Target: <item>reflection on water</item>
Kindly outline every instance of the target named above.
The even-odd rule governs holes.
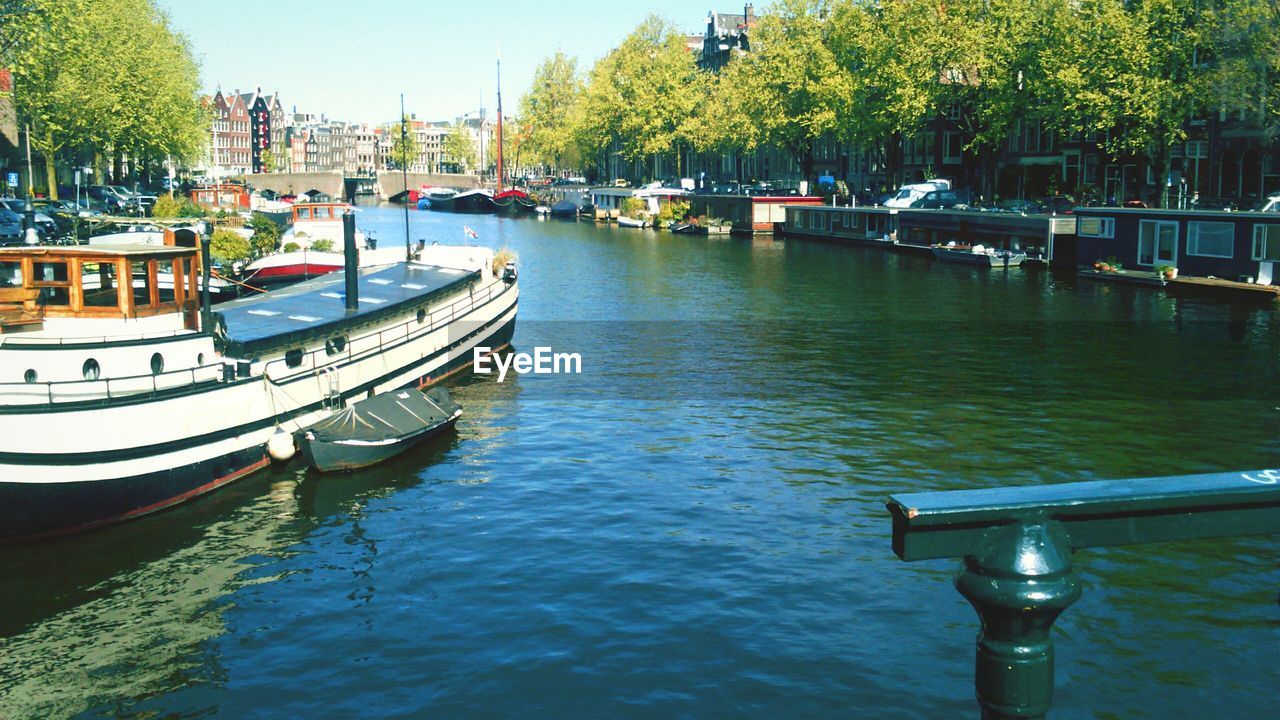
[[[0,716],[528,716],[576,717],[733,716],[923,718],[972,717],[973,613],[950,585],[954,562],[903,565],[890,552],[885,496],[901,491],[1044,483],[1280,466],[1280,327],[1275,313],[1186,300],[1031,271],[985,273],[877,250],[789,241],[691,238],[578,224],[413,213],[411,238],[460,243],[464,220],[490,245],[508,244],[520,254],[523,293],[515,347],[582,353],[583,376],[462,380],[453,393],[466,410],[456,432],[388,465],[356,475],[322,477],[278,468],[173,512],[55,544],[0,550]],[[1261,717],[1273,712],[1277,629],[1274,540],[1239,539],[1084,552],[1077,559],[1086,594],[1057,624],[1058,676],[1055,716],[1148,718]],[[402,233],[399,209],[367,208],[359,220],[388,247]]]

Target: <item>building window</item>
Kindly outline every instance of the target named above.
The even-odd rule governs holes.
[[[1252,260],[1260,262],[1275,262],[1280,261],[1280,224],[1256,224],[1254,228]]]
[[[810,228],[814,230],[825,230],[825,219],[822,213],[814,212],[810,212]]]
[[[943,164],[959,164],[962,160],[963,145],[959,132],[946,132],[944,135],[944,153]]]
[[[1105,238],[1109,239],[1114,237],[1114,229],[1115,219],[1108,217],[1094,217],[1082,216],[1077,219],[1078,225],[1077,234],[1082,237]]]
[[[1187,253],[1190,255],[1231,259],[1233,257],[1234,241],[1234,224],[1229,222],[1213,222],[1193,221],[1188,223]]]

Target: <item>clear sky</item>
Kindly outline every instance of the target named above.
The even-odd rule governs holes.
[[[175,27],[190,37],[206,90],[279,92],[286,107],[348,121],[385,122],[397,118],[400,92],[405,93],[407,110],[422,119],[449,120],[483,106],[492,112],[496,105],[495,61],[500,46],[502,57],[504,110],[514,113],[539,61],[558,50],[577,57],[584,69],[612,49],[651,12],[670,19],[684,32],[702,33],[708,10],[742,13],[741,4],[733,0],[720,7],[674,0],[591,0],[583,3],[558,0],[311,0],[297,3],[272,0],[156,0],[169,14]]]

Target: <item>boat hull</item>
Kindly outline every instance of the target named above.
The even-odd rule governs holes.
[[[77,453],[55,455],[0,452],[0,543],[11,544],[70,534],[148,515],[201,496],[270,466],[266,444],[279,426],[309,425],[324,416],[322,400],[305,400],[279,415],[262,417],[240,427],[191,436],[151,447],[105,453]],[[494,304],[473,332],[431,352],[418,350],[406,342],[399,363],[386,367],[393,359],[391,354],[370,360],[380,374],[341,390],[343,397],[352,398],[405,387],[423,388],[472,370],[473,347],[487,347],[497,351],[509,346],[515,327],[517,293],[507,293],[489,301]],[[197,394],[176,398],[168,402],[183,408],[204,404],[210,415],[227,415],[230,407],[241,406],[263,382],[259,378]],[[153,402],[120,407],[117,416],[101,418],[101,422],[137,425],[149,416],[162,417],[171,411]],[[9,419],[22,425],[38,425],[37,416],[20,413]]]
[[[934,247],[931,251],[939,260],[952,263],[998,269],[1019,267],[1026,258],[1025,254],[1019,253],[1004,253],[996,255]]]
[[[427,209],[439,212],[447,212],[467,214],[492,214],[497,211],[497,207],[489,195],[482,193],[475,192],[471,193],[463,193],[449,198],[437,197],[424,198],[427,202]]]

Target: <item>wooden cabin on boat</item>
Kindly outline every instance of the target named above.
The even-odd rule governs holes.
[[[242,185],[231,183],[225,183],[191,190],[190,195],[191,201],[202,208],[237,210],[248,210],[251,206],[250,196],[246,188]]]
[[[103,246],[45,246],[0,248],[0,334],[40,330],[47,321],[71,318],[113,320],[128,320],[183,313],[183,327],[190,329],[198,328],[200,258],[195,246],[180,246],[170,231],[167,246],[129,245]]]
[[[1280,213],[1106,207],[1102,208],[1077,208],[1078,240],[1075,257],[1078,265],[1087,266],[1112,258],[1124,268],[1148,271],[1164,266],[1177,268],[1179,277],[1210,277],[1251,284],[1269,285],[1280,284],[1274,266],[1280,259]]]

